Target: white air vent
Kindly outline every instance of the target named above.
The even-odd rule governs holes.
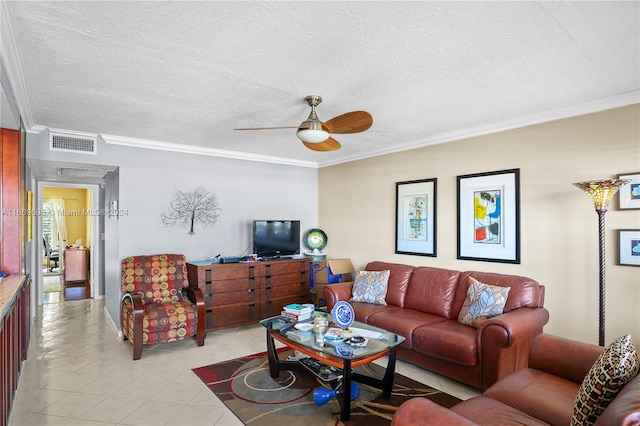
[[[60,151],[81,153],[90,154],[96,154],[96,145],[97,137],[81,136],[62,133],[50,132],[49,137],[49,148],[53,151]]]
[[[99,169],[81,168],[57,167],[57,175],[63,177],[86,178],[103,178],[110,170]]]

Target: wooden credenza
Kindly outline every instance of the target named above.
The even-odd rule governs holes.
[[[309,303],[309,261],[305,259],[283,259],[264,262],[253,262],[226,264],[213,264],[206,262],[188,262],[187,267],[190,286],[199,287],[204,294],[206,315],[205,328],[209,331],[255,323],[264,318],[279,314],[284,306],[290,303]]]
[[[73,248],[69,249],[65,249],[64,256],[64,276],[65,282],[82,281],[87,281],[89,254],[89,249],[84,249]]]

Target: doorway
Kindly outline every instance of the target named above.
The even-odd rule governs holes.
[[[94,273],[99,246],[96,242],[99,228],[98,215],[92,212],[98,212],[98,195],[97,186],[87,185],[52,183],[42,183],[39,191],[40,221],[38,241],[42,246],[40,252],[39,272],[42,276],[42,290],[38,296],[41,303],[59,303],[67,301],[93,298],[99,285],[97,281],[100,275]]]

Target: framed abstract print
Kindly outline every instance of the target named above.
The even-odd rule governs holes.
[[[625,185],[621,186],[618,193],[618,206],[620,210],[631,209],[640,209],[640,172],[635,173],[620,175],[617,177],[620,179],[629,179],[632,181]]]
[[[618,231],[618,265],[640,266],[640,229],[622,229]]]
[[[520,264],[520,210],[519,187],[519,169],[505,170],[457,176],[457,218],[458,226],[457,259]]]
[[[437,178],[400,182],[396,182],[396,236],[395,253],[402,254],[426,256],[437,256],[436,233],[436,208]]]

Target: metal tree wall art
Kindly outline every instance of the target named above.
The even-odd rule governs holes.
[[[218,207],[218,203],[214,194],[202,187],[199,187],[190,192],[177,191],[170,202],[168,209],[160,215],[163,225],[169,228],[181,227],[189,229],[188,235],[195,235],[194,226],[196,223],[200,225],[204,228],[214,225],[219,217],[222,209]]]

